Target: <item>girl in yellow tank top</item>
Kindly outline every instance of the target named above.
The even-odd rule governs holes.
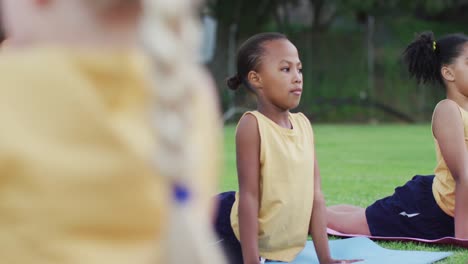
[[[320,175],[315,154],[313,132],[309,120],[301,113],[292,114],[289,110],[298,106],[302,91],[302,67],[296,47],[282,34],[274,33],[264,33],[253,36],[240,47],[237,56],[237,74],[228,80],[228,86],[232,89],[236,89],[242,84],[257,96],[257,111],[245,113],[239,122],[236,135],[237,168],[239,183],[239,191],[219,194],[220,206],[216,223],[216,231],[221,239],[231,263],[258,264],[262,259],[291,262],[305,245],[309,233],[312,235],[320,263],[349,263],[331,259],[326,231],[325,204],[320,185]]]
[[[435,239],[449,236],[468,240],[468,58],[468,36],[461,34],[451,34],[435,40],[432,32],[426,32],[421,34],[406,48],[404,56],[409,72],[417,81],[441,85],[445,88],[447,98],[438,103],[433,113],[432,128],[435,144],[437,162],[434,176],[416,176],[403,186],[395,189],[395,194],[380,200],[365,209],[347,205],[339,205],[328,208],[328,226],[341,232],[367,235],[397,237],[413,237],[429,239]]]
[[[215,239],[211,231],[209,194],[214,192],[220,132],[220,123],[209,81],[198,65],[193,32],[196,15],[190,2],[183,1],[139,0],[91,0],[43,1],[5,0],[1,2],[2,17],[10,42],[0,56],[0,242],[0,259],[2,263],[70,264],[75,263],[100,264],[137,264],[224,263],[221,253],[213,246],[206,246]],[[142,41],[145,45],[145,51],[138,46]],[[206,143],[206,135],[213,139]]]

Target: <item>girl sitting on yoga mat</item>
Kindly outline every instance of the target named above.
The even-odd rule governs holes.
[[[321,190],[319,169],[315,155],[313,130],[309,121],[302,113],[290,113],[290,109],[296,108],[299,104],[303,88],[302,67],[296,47],[283,34],[273,33],[262,33],[249,38],[240,48],[237,55],[237,74],[228,80],[228,86],[235,91],[241,84],[257,97],[257,110],[245,113],[239,122],[236,135],[237,166],[239,185],[239,191],[222,193],[218,197],[220,205],[216,222],[216,231],[221,239],[231,263],[258,264],[262,259],[291,262],[304,247],[309,233],[312,235],[320,263],[350,263],[331,259],[326,231],[325,204]]]
[[[2,263],[68,264],[75,263],[98,264],[195,264],[224,263],[221,252],[212,245],[215,237],[208,214],[217,172],[217,145],[221,127],[211,82],[198,64],[196,14],[192,1],[156,0],[1,0],[2,18],[10,41],[9,47],[0,54],[0,243],[0,259]]]
[[[411,76],[415,77],[418,83],[422,82],[439,85],[445,88],[447,98],[438,103],[434,111],[432,121],[432,130],[435,143],[437,162],[435,170],[435,176],[416,176],[402,187],[396,188],[393,195],[377,201],[365,209],[348,205],[338,205],[327,208],[328,227],[344,233],[358,234],[389,237],[411,237],[429,239],[435,239],[449,236],[468,240],[468,75],[468,36],[461,34],[447,35],[435,41],[433,33],[427,32],[419,35],[406,49],[404,53],[404,58]]]

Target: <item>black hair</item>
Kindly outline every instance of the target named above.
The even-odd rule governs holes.
[[[417,36],[413,42],[409,44],[403,54],[404,63],[406,63],[411,77],[415,77],[418,83],[422,83],[439,84],[444,86],[444,80],[441,73],[441,67],[453,63],[456,58],[459,57],[463,49],[464,44],[468,43],[468,37],[463,34],[452,34],[446,35],[436,41],[433,32],[423,32]]]
[[[254,35],[244,42],[240,47],[237,53],[236,60],[237,73],[233,76],[227,79],[227,84],[230,89],[235,90],[242,84],[248,88],[248,89],[253,90],[248,82],[247,77],[248,73],[253,70],[256,70],[260,63],[261,59],[265,52],[263,44],[266,42],[281,39],[288,39],[284,34],[273,32],[267,32]]]

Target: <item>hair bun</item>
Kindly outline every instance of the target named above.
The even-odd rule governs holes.
[[[434,51],[434,46],[435,38],[433,32],[427,31],[429,32],[424,32],[418,35],[414,42],[414,43],[420,47],[417,48],[426,49],[432,51]]]
[[[226,82],[229,89],[233,90],[237,90],[241,84],[242,82],[240,77],[237,74],[233,76],[229,78],[228,78]]]

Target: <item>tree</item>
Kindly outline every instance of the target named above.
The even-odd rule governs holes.
[[[234,57],[239,43],[248,37],[258,32],[275,30],[275,27],[270,27],[270,23],[274,18],[274,14],[280,0],[260,0],[256,1],[240,0],[233,1],[227,0],[208,0],[207,6],[211,14],[218,22],[217,39],[216,51],[213,59],[208,65],[215,78],[221,96],[224,110],[226,109],[232,97],[231,93],[227,91],[226,86],[224,81],[227,77],[235,72]]]

